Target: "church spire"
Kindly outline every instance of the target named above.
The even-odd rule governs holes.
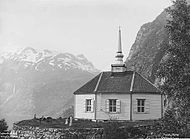
[[[122,49],[121,36],[121,30],[119,25],[119,33],[118,46],[118,52],[121,52],[122,54]]]
[[[119,26],[119,32],[118,45],[118,49],[117,53],[115,57],[116,57],[116,63],[119,64],[123,64],[123,57],[124,57],[122,53],[122,49],[121,36],[121,30]]]
[[[124,64],[123,59],[124,55],[122,53],[122,49],[121,34],[121,29],[119,26],[119,32],[118,45],[118,49],[115,57],[116,59],[116,60],[115,64],[113,64],[111,65],[112,69],[111,68],[112,72],[125,72],[126,71],[125,62]]]

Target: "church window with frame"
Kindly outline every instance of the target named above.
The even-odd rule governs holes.
[[[92,99],[86,99],[86,112],[91,112],[92,110]]]
[[[145,99],[137,99],[137,112],[140,113],[144,113],[145,111]]]
[[[109,112],[116,112],[116,99],[109,99]]]

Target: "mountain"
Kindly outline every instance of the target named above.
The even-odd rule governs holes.
[[[94,67],[92,63],[87,60],[84,55],[75,56],[69,53],[59,53],[55,51],[45,50],[40,51],[33,48],[28,47],[14,52],[4,52],[0,54],[0,74],[1,72],[0,81],[0,117],[4,117],[8,120],[9,124],[16,121],[24,119],[32,118],[36,113],[37,117],[46,116],[51,116],[56,117],[61,116],[65,107],[73,104],[73,92],[82,85],[90,79],[94,77],[99,71]]]
[[[159,16],[157,16],[155,20],[151,22],[143,24],[137,34],[136,39],[130,50],[129,55],[125,61],[127,65],[129,70],[133,69],[140,73],[150,80],[150,81],[154,83],[156,79],[155,80],[155,75],[159,65],[160,61],[165,58],[165,52],[167,48],[169,42],[168,41],[168,37],[167,32],[165,27],[167,23],[167,19],[169,19],[169,15],[167,13],[165,9]],[[190,0],[186,0],[188,4],[190,4]]]
[[[51,51],[46,49],[41,51],[38,50],[38,51],[33,48],[29,47],[22,49],[15,52],[13,52],[1,53],[1,59],[0,61],[3,62],[7,60],[11,60],[19,63],[23,65],[23,68],[28,69],[34,68],[34,70],[44,72],[42,71],[52,70],[56,70],[61,69],[66,71],[69,70],[73,69],[77,69],[90,72],[90,73],[94,73],[99,71],[98,70],[94,68],[93,64],[86,59],[84,55],[81,55],[75,56],[71,54],[67,53],[59,53],[55,51]],[[46,66],[46,68],[43,67]]]
[[[150,22],[143,25],[142,26],[138,32],[136,39],[134,43],[131,48],[129,55],[126,60],[126,62],[128,69],[132,69],[135,70],[143,75],[147,78],[152,82],[154,83],[155,81],[155,74],[158,68],[160,62],[164,56],[164,54],[168,44],[168,36],[166,31],[165,26],[167,22],[167,15],[166,11],[164,11],[152,22]]]

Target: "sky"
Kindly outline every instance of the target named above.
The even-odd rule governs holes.
[[[93,63],[95,67],[101,70],[110,70],[110,66],[114,61],[115,56],[118,44],[118,27],[121,26],[122,34],[122,42],[123,54],[125,55],[124,60],[128,55],[131,47],[135,40],[138,31],[143,24],[152,21],[166,8],[171,4],[171,0],[0,0],[0,50],[14,50],[25,47],[32,47],[39,50],[44,49],[56,50],[60,52],[68,52],[75,55],[84,54],[87,59]]]

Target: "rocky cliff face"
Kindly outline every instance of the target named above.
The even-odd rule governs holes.
[[[93,77],[99,71],[82,55],[75,56],[69,53],[60,53],[47,50],[38,51],[32,48],[27,48],[11,53],[0,53],[0,74],[1,72],[0,81],[0,118],[5,117],[8,122],[11,123],[16,121],[25,119],[30,118],[35,114],[39,117],[43,115],[56,117],[61,115],[64,109],[65,105],[69,104],[73,104],[73,92],[83,84]]]
[[[157,70],[159,64],[162,58],[167,47],[168,42],[168,38],[167,33],[165,28],[167,16],[167,14],[164,10],[153,22],[147,23],[142,26],[139,31],[137,35],[135,43],[132,45],[128,58],[126,59],[126,63],[128,67],[128,69],[132,69],[135,70],[143,75],[149,79],[154,83],[155,79],[155,74]]]

